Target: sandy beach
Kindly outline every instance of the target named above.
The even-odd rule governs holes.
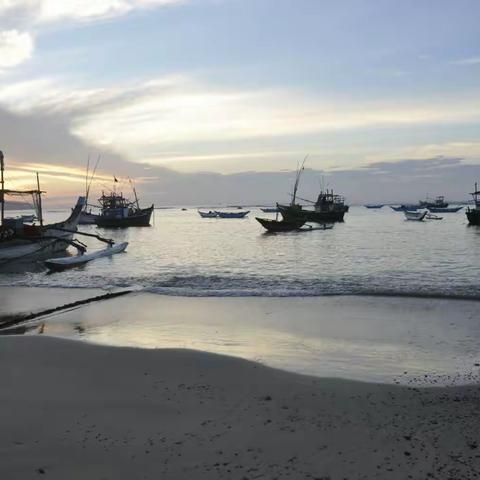
[[[9,336],[0,338],[0,368],[2,383],[0,394],[1,453],[0,478],[11,479],[49,478],[54,479],[184,479],[188,478],[209,479],[282,479],[365,479],[376,478],[447,479],[474,478],[480,473],[480,454],[478,443],[480,390],[477,386],[421,389],[300,376],[268,368],[255,363],[229,357],[178,349],[155,350],[108,347],[38,336],[32,337]]]
[[[182,298],[138,293],[92,303],[30,321],[24,335],[0,335],[0,453],[0,478],[18,480],[42,478],[63,479],[306,479],[476,479],[480,474],[480,452],[478,445],[480,388],[478,382],[480,367],[469,343],[475,335],[476,302],[350,297],[307,299],[254,299]],[[1,314],[24,314],[102,294],[100,290],[1,288],[0,294],[5,301]],[[468,363],[468,371],[442,377],[428,373],[415,377],[387,377],[388,383],[347,380],[342,376],[367,374],[376,379],[375,370],[389,372],[392,367],[381,364],[399,362],[396,370],[421,364],[424,371],[443,369],[455,359],[452,370]],[[323,375],[308,376],[277,369],[250,360],[260,356],[263,364],[274,365],[277,358],[299,372],[309,361],[320,374],[322,364],[343,354],[343,365],[331,361],[326,371],[334,372],[336,378]],[[457,378],[466,379],[469,385],[453,386]],[[346,370],[348,362],[360,363]]]

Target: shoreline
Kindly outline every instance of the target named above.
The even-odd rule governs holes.
[[[32,320],[4,332],[10,334],[41,334],[54,337],[69,338],[104,345],[150,348],[184,348],[239,357],[291,372],[322,377],[335,377],[374,382],[387,383],[444,385],[475,384],[480,378],[477,340],[480,336],[480,326],[476,320],[479,303],[459,300],[353,296],[289,298],[254,297],[228,298],[204,297],[174,297],[136,291],[122,297],[81,305]],[[85,291],[65,289],[32,289],[14,287],[9,289],[9,302],[3,302],[3,309],[16,303],[17,310],[31,311],[38,307],[36,297],[55,305],[84,300]],[[89,297],[96,297],[106,291],[90,291]],[[6,291],[0,288],[0,296]]]
[[[117,479],[150,478],[180,479],[271,478],[349,478],[436,479],[469,478],[479,469],[478,442],[480,386],[421,388],[365,383],[338,379],[309,377],[277,370],[238,358],[179,349],[143,349],[110,347],[39,336],[0,337],[0,374],[4,382],[0,394],[0,449],[5,460],[0,463],[0,477],[14,480],[44,477],[56,479],[113,478]]]

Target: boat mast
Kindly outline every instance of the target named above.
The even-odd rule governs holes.
[[[41,226],[43,226],[43,218],[42,205],[41,194],[39,177],[39,173],[38,172],[36,173],[37,179],[37,186],[38,192],[37,190],[38,200],[38,214],[40,225]]]
[[[4,171],[4,156],[2,151],[0,151],[0,182],[1,188],[0,192],[1,212],[1,224],[3,227],[4,223]]]
[[[135,200],[138,210],[140,210],[139,203],[137,195],[136,190],[133,183],[131,179],[129,179],[134,194]]]
[[[297,170],[296,179],[294,186],[293,192],[291,206],[295,205],[296,195],[302,171],[304,170],[304,165],[309,155],[310,154],[307,154],[304,159],[301,165]]]

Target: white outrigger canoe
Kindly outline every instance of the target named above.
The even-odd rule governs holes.
[[[107,257],[124,251],[128,245],[128,242],[122,242],[122,243],[110,245],[107,248],[90,253],[85,253],[69,257],[53,258],[49,259],[44,262],[47,267],[48,268],[53,271],[58,271],[82,265],[98,258]]]

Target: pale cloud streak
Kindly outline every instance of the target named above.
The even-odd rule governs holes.
[[[476,56],[478,57],[471,57],[453,61],[449,63],[456,65],[463,65],[467,66],[472,65],[479,65],[480,63],[480,56]]]
[[[21,32],[14,29],[12,30],[8,30],[0,31],[0,69],[10,68],[18,65],[29,59],[31,57],[33,50],[33,40],[31,35],[27,32]]]
[[[411,103],[380,100],[368,102],[319,97],[288,89],[242,90],[227,89],[205,84],[188,77],[172,76],[138,84],[98,89],[90,89],[66,87],[67,80],[45,78],[5,86],[0,93],[0,103],[17,113],[62,114],[70,123],[70,131],[85,142],[123,155],[133,161],[159,165],[208,161],[251,160],[279,156],[281,149],[271,149],[277,138],[365,131],[377,128],[413,128],[417,126],[480,122],[480,100],[458,98],[447,101],[443,99]],[[227,146],[229,142],[249,142],[249,147],[232,152]],[[418,150],[421,155],[435,154],[435,147],[429,146]],[[271,142],[265,148],[259,149],[255,141]],[[456,145],[448,149],[449,153],[460,146]]]

